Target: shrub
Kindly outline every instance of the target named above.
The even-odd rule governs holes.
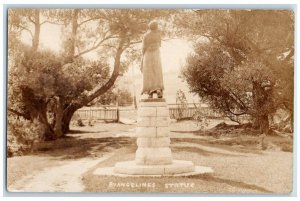
[[[287,152],[293,152],[293,144],[282,144],[281,149],[282,151]]]
[[[178,120],[184,120],[182,119],[186,118],[186,113],[188,108],[187,101],[186,97],[183,91],[182,90],[178,90],[176,94],[176,100],[178,115],[176,118]]]
[[[201,130],[205,130],[205,128],[207,128],[210,122],[210,120],[208,119],[206,114],[204,113],[203,112],[201,108],[197,108],[195,114],[193,115],[193,119],[197,121],[197,126],[200,127]]]
[[[92,127],[93,125],[94,127],[94,123],[95,123],[92,119],[89,119],[88,124],[88,125]]]
[[[81,127],[85,126],[82,120],[83,119],[78,119],[77,122],[77,126]]]
[[[34,144],[40,141],[45,131],[45,128],[36,120],[32,121],[26,120],[22,118],[17,118],[13,116],[8,116],[7,123],[7,156],[10,157],[16,155],[22,155],[27,152],[32,151]]]

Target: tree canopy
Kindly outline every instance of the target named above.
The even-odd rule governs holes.
[[[293,66],[294,44],[294,16],[293,12],[285,10],[195,10],[184,12],[185,17],[180,16],[178,22],[179,27],[182,27],[180,31],[195,41],[194,52],[187,60],[187,64],[182,73],[184,78],[188,83],[191,91],[198,94],[212,106],[233,119],[237,116],[245,114],[250,114],[254,119],[255,126],[260,128],[262,132],[269,132],[268,115],[274,113],[278,108],[282,107],[290,111],[293,116]],[[189,22],[186,26],[187,17]]]
[[[10,9],[8,14],[9,22],[9,50],[8,111],[12,114],[17,115],[32,121],[36,119],[47,128],[44,137],[48,139],[55,139],[68,132],[71,118],[76,110],[86,105],[111,89],[119,75],[126,71],[129,64],[138,58],[139,51],[136,51],[136,44],[140,43],[142,36],[147,30],[147,25],[151,20],[164,18],[173,12],[168,10],[126,9]],[[40,36],[43,26],[48,23],[53,24],[61,27],[61,37],[63,41],[60,53],[40,47]],[[83,56],[95,50],[99,54],[99,59],[92,61]],[[31,45],[25,45],[22,41],[23,32],[28,32],[32,40]]]

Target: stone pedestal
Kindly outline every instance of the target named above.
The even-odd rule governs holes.
[[[137,149],[134,161],[117,162],[113,170],[115,174],[138,175],[172,175],[188,173],[193,173],[195,170],[195,166],[191,161],[177,160],[172,160],[172,153],[169,147],[170,143],[169,130],[169,123],[170,123],[168,106],[164,99],[145,99],[140,102],[140,106],[138,110],[137,127],[136,132],[138,149]]]

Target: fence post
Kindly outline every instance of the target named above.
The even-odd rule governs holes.
[[[117,103],[116,103],[116,109],[117,109],[117,120],[116,121],[119,122],[119,117],[120,117],[120,114],[119,114],[119,105],[118,105],[118,101],[117,101]],[[118,98],[118,96],[117,97]],[[118,100],[118,99],[117,100]]]
[[[120,116],[119,112],[119,108],[117,108],[117,122],[119,122],[119,118]]]
[[[89,120],[93,119],[92,118],[92,111],[91,107],[88,108],[90,109]]]

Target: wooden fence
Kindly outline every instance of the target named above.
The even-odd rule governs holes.
[[[172,119],[182,119],[193,118],[198,110],[200,109],[202,114],[209,118],[218,118],[223,116],[221,115],[216,112],[215,112],[208,107],[203,107],[199,108],[193,107],[184,108],[176,107],[169,107],[169,112],[171,120]]]
[[[85,109],[80,109],[76,111],[73,118],[76,118],[84,120],[88,119],[88,120],[92,119],[93,120],[117,120],[118,118],[118,112],[117,108],[83,108]]]
[[[119,108],[109,106],[111,107],[99,108],[101,107],[89,108],[84,108],[77,110],[75,114],[74,115],[73,119],[78,118],[76,119],[88,120],[92,119],[93,120],[117,120],[121,117],[122,118],[123,117],[132,119],[136,119],[136,110],[132,107],[119,107]],[[173,119],[181,119],[192,118],[195,114],[197,110],[198,109],[194,106],[190,105],[189,107],[183,109],[179,107],[175,104],[170,104],[169,106],[169,110],[170,118]],[[221,115],[215,112],[208,107],[201,107],[202,113],[203,114],[208,117],[212,118],[216,118],[221,117]]]

